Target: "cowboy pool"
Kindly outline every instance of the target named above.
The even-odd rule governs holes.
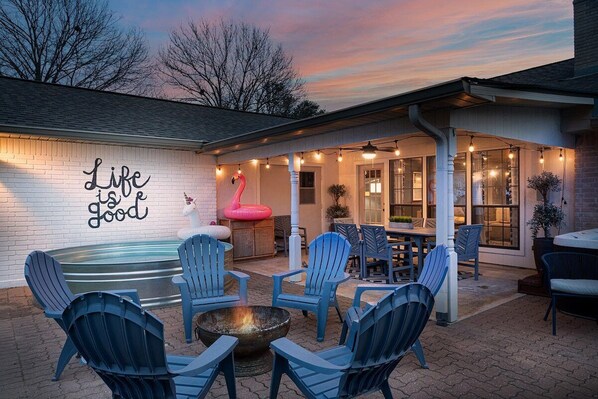
[[[119,289],[137,289],[143,306],[149,308],[175,304],[180,302],[180,294],[178,289],[171,281],[173,276],[182,274],[177,248],[183,242],[178,240],[151,241],[116,243],[73,247],[48,251],[48,253],[61,263],[66,280],[71,290],[75,293]],[[232,245],[225,242],[225,269],[232,270],[233,262]],[[225,288],[232,283],[231,279],[227,278]]]

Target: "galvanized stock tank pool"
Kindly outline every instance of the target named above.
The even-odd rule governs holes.
[[[61,263],[66,280],[71,290],[75,293],[106,290],[133,288],[137,289],[143,306],[149,308],[180,303],[179,289],[171,281],[173,276],[183,274],[177,250],[182,241],[178,240],[160,240],[152,241],[117,243],[73,247],[49,251],[47,252]],[[233,262],[232,245],[225,242],[225,269],[232,270]],[[225,287],[233,282],[228,278]]]

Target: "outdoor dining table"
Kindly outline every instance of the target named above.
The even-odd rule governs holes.
[[[423,249],[424,242],[426,238],[436,238],[436,228],[424,228],[416,227],[412,229],[402,228],[392,228],[387,225],[386,224],[385,229],[387,234],[391,237],[407,237],[413,240],[418,249],[421,256],[421,263],[423,266],[423,261],[426,255],[426,253]]]

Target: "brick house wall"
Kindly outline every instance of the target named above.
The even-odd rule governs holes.
[[[177,229],[188,225],[188,220],[181,214],[184,205],[183,192],[197,198],[203,223],[216,219],[216,187],[213,159],[187,151],[163,150],[146,148],[37,140],[0,138],[0,287],[24,285],[23,266],[27,254],[33,250],[47,250],[74,246],[115,242],[176,238]],[[100,220],[99,227],[93,229],[88,223],[93,216],[88,208],[96,209],[100,189],[103,202],[107,199],[110,191],[121,197],[121,202],[110,211],[115,215],[120,207],[119,217],[125,220],[106,222],[110,215]],[[137,189],[132,183],[130,192],[126,182],[125,197],[121,187],[85,189],[92,177],[82,172],[92,170],[98,157],[103,162],[97,169],[97,183],[105,187],[109,184],[112,166],[118,182],[122,166],[129,167],[129,181],[140,187],[149,176],[149,182]],[[107,203],[100,205],[100,214],[110,210]],[[122,216],[135,204],[138,194],[141,198],[128,215]],[[135,172],[140,172],[136,180],[132,178]],[[97,218],[91,222],[97,225]],[[147,216],[142,218],[147,209]]]
[[[587,133],[577,137],[575,165],[575,230],[583,230],[598,227],[598,135],[595,133]]]

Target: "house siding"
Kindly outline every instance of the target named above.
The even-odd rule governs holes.
[[[216,219],[216,186],[213,159],[193,152],[133,147],[22,139],[0,138],[0,288],[24,285],[23,266],[27,254],[34,250],[48,250],[74,246],[116,242],[162,239],[174,239],[179,228],[186,226],[188,222],[182,214],[184,192],[197,199],[204,224]],[[91,171],[98,157],[103,160],[98,169],[98,183],[105,186],[109,180],[112,166],[118,176],[122,166],[128,167],[131,175],[137,171],[141,174],[136,184],[140,185],[149,177],[149,181],[141,188],[132,187],[132,192],[113,209],[123,208],[126,212],[135,202],[136,194],[139,190],[146,199],[139,201],[138,210],[140,218],[147,208],[147,216],[142,219],[127,217],[122,221],[100,221],[99,228],[91,228],[87,223],[92,216],[87,207],[97,201],[98,188],[87,190],[85,185],[91,178],[82,171]],[[112,190],[122,196],[121,188],[102,189],[103,196]],[[101,211],[108,210],[103,203]]]
[[[598,227],[598,135],[594,133],[587,133],[582,135],[578,136],[576,148],[575,169],[575,230],[584,230]]]

